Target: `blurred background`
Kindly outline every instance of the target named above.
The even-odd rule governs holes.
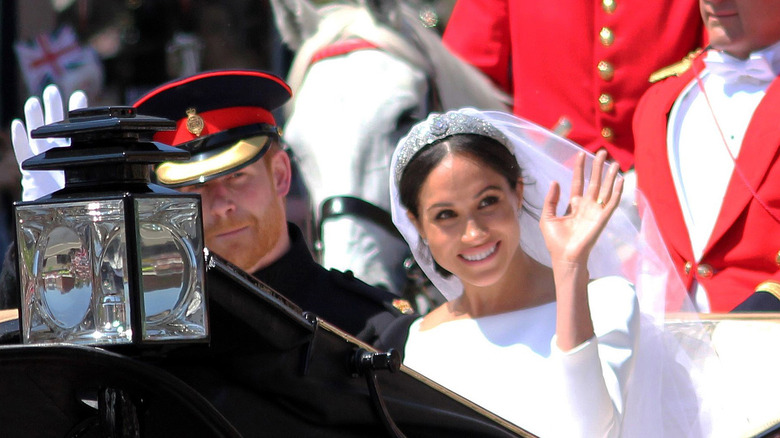
[[[87,93],[90,106],[130,104],[149,90],[169,80],[207,70],[229,68],[261,69],[285,77],[293,55],[284,45],[276,30],[269,0],[0,0],[0,174],[0,262],[11,239],[13,202],[20,199],[20,176],[13,152],[9,133],[10,123],[15,118],[23,118],[23,102],[31,95],[40,95],[47,84],[56,83],[65,97],[79,88]],[[434,11],[438,19],[435,29],[442,33],[455,0],[417,0],[421,13]],[[320,6],[330,1],[313,1]]]

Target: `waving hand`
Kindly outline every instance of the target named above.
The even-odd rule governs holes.
[[[11,134],[15,155],[22,175],[23,201],[36,199],[56,191],[64,186],[63,171],[26,171],[21,168],[23,162],[29,158],[47,151],[53,147],[69,146],[69,139],[55,138],[33,139],[30,135],[33,130],[45,124],[55,123],[64,119],[64,115],[61,95],[59,89],[54,85],[48,85],[43,92],[43,103],[35,96],[29,97],[24,106],[25,122],[18,119],[13,120],[11,126]],[[87,97],[82,91],[76,91],[69,98],[69,110],[87,107]]]
[[[544,204],[540,224],[544,239],[553,261],[586,265],[589,255],[597,240],[620,201],[623,187],[623,179],[616,179],[619,168],[617,164],[611,164],[602,183],[602,174],[607,152],[599,151],[594,160],[590,179],[585,189],[584,174],[585,153],[578,154],[573,174],[569,207],[565,216],[556,216],[556,209],[560,195],[560,187],[556,182],[552,183]]]

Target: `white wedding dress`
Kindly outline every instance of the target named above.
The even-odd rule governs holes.
[[[589,283],[589,298],[596,336],[568,352],[557,349],[555,338],[556,304],[552,303],[487,317],[449,321],[427,330],[420,331],[421,318],[412,325],[405,349],[405,365],[513,423],[541,437],[598,437],[619,436],[625,401],[625,389],[632,370],[633,349],[638,335],[638,310],[633,288],[627,281],[618,277],[607,277]]]

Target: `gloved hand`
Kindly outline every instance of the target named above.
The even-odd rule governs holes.
[[[54,123],[64,119],[61,94],[56,85],[49,85],[43,91],[43,107],[38,97],[32,96],[26,102],[24,108],[26,125],[19,119],[14,119],[11,124],[11,135],[15,154],[22,176],[22,201],[34,200],[58,190],[64,187],[64,176],[62,171],[26,171],[21,168],[22,163],[28,158],[42,153],[53,147],[64,147],[70,145],[70,140],[66,138],[56,138],[34,139],[30,137],[30,133],[35,129],[46,124]],[[69,104],[69,110],[87,107],[87,95],[79,90],[70,95]]]

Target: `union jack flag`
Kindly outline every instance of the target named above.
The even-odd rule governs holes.
[[[63,26],[49,34],[41,34],[31,40],[15,42],[15,49],[22,73],[30,94],[40,94],[47,84],[60,83],[67,73],[78,69],[94,61],[92,54],[81,47],[78,43],[77,37],[73,29],[69,26]]]

